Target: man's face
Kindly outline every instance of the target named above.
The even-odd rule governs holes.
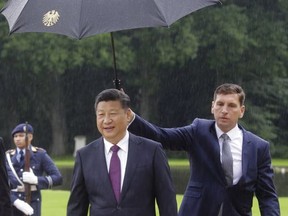
[[[26,144],[25,138],[26,134],[23,132],[18,132],[20,133],[15,133],[13,137],[14,143],[17,147],[21,149],[25,148]],[[28,136],[28,145],[30,144],[33,138],[33,135],[29,133]]]
[[[97,127],[99,131],[106,140],[114,144],[117,144],[125,135],[130,117],[131,117],[131,110],[129,109],[123,109],[119,101],[102,101],[98,103],[96,110],[96,117]]]
[[[214,117],[218,126],[223,132],[227,132],[233,128],[234,128],[237,123],[239,119],[243,117],[245,109],[244,105],[240,106],[239,96],[236,94],[226,94],[228,95],[219,94],[218,96],[217,94],[215,101],[212,102],[211,112],[214,114]]]

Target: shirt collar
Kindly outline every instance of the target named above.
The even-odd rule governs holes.
[[[122,150],[126,152],[128,152],[128,146],[129,134],[127,130],[126,133],[124,137],[117,143],[117,146]],[[104,138],[103,137],[105,149],[105,153],[106,155],[110,153],[109,152],[111,148],[114,144],[111,143]]]
[[[23,152],[25,156],[25,148],[21,149],[17,147],[17,154],[19,154],[22,149]]]
[[[229,137],[231,141],[232,140],[236,137],[237,137],[239,133],[241,130],[238,126],[238,124],[236,124],[234,128],[233,128],[229,131],[226,133]],[[218,126],[216,122],[215,127],[218,140],[223,133],[224,135],[224,133]]]

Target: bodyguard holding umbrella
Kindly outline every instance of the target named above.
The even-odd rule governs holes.
[[[244,116],[245,108],[245,93],[241,86],[234,84],[226,83],[217,87],[215,90],[211,108],[211,112],[214,116],[214,120],[196,118],[191,124],[183,127],[173,128],[162,128],[146,121],[139,116],[135,115],[135,119],[130,125],[129,129],[132,133],[152,139],[162,143],[164,148],[172,150],[182,150],[187,152],[189,156],[190,168],[190,176],[179,212],[179,216],[252,216],[253,195],[257,197],[260,211],[262,216],[280,216],[280,211],[278,199],[273,179],[273,170],[271,164],[271,157],[268,142],[256,135],[244,129],[237,121]]]
[[[32,146],[33,135],[34,131],[32,126],[26,123],[17,125],[13,130],[11,134],[16,148],[6,152],[8,174],[11,185],[11,200],[13,204],[13,216],[23,216],[23,212],[26,215],[41,216],[41,189],[49,189],[55,186],[62,184],[62,177],[57,167],[44,149]],[[24,170],[26,161],[24,160],[26,153],[30,153],[30,171]],[[32,195],[27,200],[27,184]]]

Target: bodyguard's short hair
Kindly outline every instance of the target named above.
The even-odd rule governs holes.
[[[30,124],[22,123],[18,125],[12,130],[11,134],[13,138],[14,134],[19,133],[26,132],[32,134],[34,133],[33,127]]]
[[[130,106],[130,97],[122,91],[121,91],[117,89],[106,89],[101,92],[96,96],[95,103],[94,107],[96,111],[98,103],[104,101],[118,101],[120,102],[123,109],[128,109]]]
[[[240,86],[236,84],[226,83],[217,87],[215,91],[214,90],[214,95],[213,99],[215,102],[217,95],[222,94],[222,95],[233,94],[238,94],[239,98],[239,101],[241,106],[244,105],[245,99],[245,93],[241,86]]]

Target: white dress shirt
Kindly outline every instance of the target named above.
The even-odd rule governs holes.
[[[228,143],[230,146],[231,151],[233,159],[233,185],[237,184],[240,179],[242,175],[242,154],[243,138],[243,134],[241,129],[240,129],[237,124],[233,129],[226,133],[229,137]],[[223,138],[221,138],[221,136],[224,132],[215,124],[216,132],[218,139],[218,140],[220,147],[220,159],[222,162],[222,152]]]
[[[126,133],[126,134],[123,139],[118,142],[117,145],[120,148],[117,153],[120,160],[121,168],[121,191],[122,189],[125,173],[126,168],[128,153],[128,147],[129,147],[128,143],[129,139],[129,134],[127,130]],[[106,161],[108,173],[109,173],[110,162],[112,155],[112,151],[110,150],[111,148],[114,144],[113,144],[109,142],[104,138],[105,154]]]

